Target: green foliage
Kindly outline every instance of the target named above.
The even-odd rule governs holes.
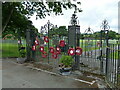
[[[63,55],[60,60],[60,62],[64,64],[66,66],[71,66],[72,65],[74,60],[73,59],[71,56]]]
[[[26,29],[29,27],[30,28],[34,30],[36,30],[36,28],[32,25],[32,21],[28,20],[28,19],[25,15],[27,14],[22,12],[26,11],[24,10],[24,6],[19,2],[4,2],[6,3],[2,3],[2,27],[4,28],[6,26],[5,31],[3,28],[2,31],[3,29],[2,33],[2,37],[3,37],[8,34],[12,34],[17,38],[19,34],[20,36],[25,38]],[[12,13],[10,12],[13,11]],[[7,26],[5,25],[7,24]]]
[[[22,49],[19,51],[20,57],[24,58],[26,56],[26,52],[25,49]]]
[[[102,31],[103,32],[99,31],[96,31],[98,32],[94,32],[93,34],[87,34],[85,33],[81,34],[80,38],[84,39],[84,38],[88,37],[92,38],[101,39],[101,32],[102,34],[102,39],[105,39],[107,34],[106,33]],[[119,39],[120,38],[120,34],[119,34],[114,31],[110,30],[108,33],[108,38],[111,39]]]
[[[68,30],[67,32],[66,26],[61,26],[58,28],[54,28],[49,31],[49,33],[50,37],[54,36],[56,36],[54,37],[59,36],[59,38],[65,36],[69,35],[68,34]]]
[[[53,13],[55,13],[55,15],[63,15],[62,11],[64,7],[64,9],[69,9],[74,8],[75,10],[75,12],[82,12],[82,10],[81,9],[77,7],[78,6],[69,2],[45,2],[47,3],[40,2],[36,2],[24,1],[22,2],[2,2],[2,24],[3,30],[2,28],[3,32],[2,30],[3,34],[3,38],[6,34],[10,33],[8,34],[14,34],[17,38],[18,32],[19,30],[19,35],[22,35],[20,36],[25,37],[25,33],[27,28],[34,29],[36,30],[37,29],[33,26],[31,21],[27,19],[31,18],[29,17],[33,15],[36,13],[36,19],[40,18],[44,18],[47,16],[45,15],[50,15],[51,11]],[[80,1],[79,3],[76,4],[80,5]]]

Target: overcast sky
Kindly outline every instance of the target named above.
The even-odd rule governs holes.
[[[81,6],[79,7],[84,11],[80,13],[77,13],[78,21],[79,19],[80,31],[83,33],[89,26],[95,31],[99,31],[100,29],[101,24],[102,26],[102,22],[104,19],[108,20],[109,25],[111,30],[113,30],[117,32],[118,32],[118,4],[119,0],[77,0],[75,1],[79,1],[81,2]],[[35,16],[32,16],[30,20],[32,20],[34,26],[40,31],[41,26],[42,26],[48,22],[46,21],[50,20],[51,23],[58,26],[66,26],[70,25],[71,15],[72,17],[73,11],[74,10],[63,10],[64,15],[58,16],[53,15],[53,14],[50,16],[48,16],[44,19],[40,19],[36,20]]]

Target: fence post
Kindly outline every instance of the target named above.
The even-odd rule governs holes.
[[[34,30],[31,30],[30,33],[31,45],[32,46],[36,44],[34,43],[36,38],[36,35]],[[35,60],[36,56],[34,55],[36,55],[36,51],[32,51],[32,60]]]
[[[49,40],[48,45],[48,63],[49,65],[50,54],[49,56],[49,51],[50,43],[50,39]],[[48,39],[49,37],[50,38],[49,31],[50,29],[50,22],[49,19],[47,25],[48,23]]]
[[[107,44],[106,53],[106,76],[108,76],[108,65],[109,61],[108,63],[109,53],[108,45],[109,47],[108,39],[108,35],[109,31],[107,29],[106,32],[107,30],[106,37],[106,46]]]
[[[103,64],[102,51],[102,36],[103,38],[102,32],[104,31],[101,30],[100,38],[101,36],[100,40],[101,38],[100,42],[101,40],[100,49],[100,71],[102,75],[103,72]]]
[[[108,74],[108,57],[110,56],[108,55],[109,54],[109,51],[108,51],[108,40],[109,40],[108,33],[109,33],[110,26],[108,24],[107,20],[105,20],[102,22],[101,28],[102,30],[101,30],[101,44],[102,44],[102,37],[106,38],[104,40],[106,40],[106,68],[105,68],[105,73],[107,78],[107,74]],[[103,60],[102,60],[103,58],[102,58],[102,45],[101,45],[101,70],[103,72]],[[104,36],[102,35],[102,31],[104,32]],[[104,36],[105,36],[105,37]]]

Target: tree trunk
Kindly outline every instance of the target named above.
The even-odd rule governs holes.
[[[9,22],[13,12],[14,8],[12,8],[8,17],[4,26],[3,27],[2,32],[6,29],[7,25]]]

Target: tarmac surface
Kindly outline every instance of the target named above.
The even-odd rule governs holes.
[[[22,64],[19,64],[14,61],[16,60],[10,59],[2,59],[2,88],[98,88],[98,86],[96,82],[90,85],[90,84],[85,83],[78,80],[70,79],[72,78],[67,78],[63,76],[55,75],[42,71],[39,71],[31,69],[27,67]]]

